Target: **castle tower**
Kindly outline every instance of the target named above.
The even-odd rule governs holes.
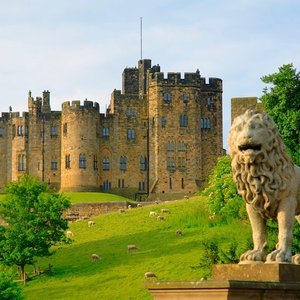
[[[183,79],[179,73],[168,73],[166,80],[162,72],[148,72],[149,80],[149,126],[150,180],[149,192],[158,195],[173,193],[182,194],[196,191],[208,175],[211,167],[215,164],[217,157],[222,155],[222,134],[216,134],[222,127],[222,81],[218,79],[210,79],[209,85],[205,83],[205,79],[201,77],[199,72],[185,74]]]
[[[91,191],[100,190],[98,168],[96,166],[99,154],[99,145],[97,137],[100,134],[97,132],[99,119],[99,104],[86,100],[82,106],[79,101],[64,102],[62,106],[61,129],[61,191]]]

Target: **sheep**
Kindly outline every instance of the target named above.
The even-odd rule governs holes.
[[[190,196],[186,195],[185,194],[184,199],[188,200],[190,198],[188,197]]]
[[[169,209],[163,208],[161,209],[161,213],[170,213]]]
[[[132,207],[133,206],[129,204],[127,207],[127,209],[131,209]]]
[[[138,250],[138,247],[136,245],[132,244],[127,246],[127,251],[130,252],[137,250]]]
[[[96,261],[100,259],[100,256],[96,254],[92,254],[91,257],[92,261]]]
[[[71,231],[67,231],[66,233],[67,237],[73,237],[74,235],[75,234]]]
[[[145,279],[148,279],[153,278],[151,279],[156,278],[157,280],[157,276],[152,272],[146,272],[144,275]]]
[[[176,232],[177,237],[178,236],[182,236],[182,232],[181,229],[177,229]]]
[[[125,213],[125,209],[120,208],[119,211],[119,213]]]
[[[162,216],[158,215],[157,218],[158,221],[164,221],[166,219]]]
[[[149,214],[150,218],[152,216],[156,216],[158,214],[154,211],[150,211]]]
[[[94,226],[96,223],[95,221],[88,221],[88,227]]]
[[[138,207],[142,207],[142,204],[138,203],[137,206]]]

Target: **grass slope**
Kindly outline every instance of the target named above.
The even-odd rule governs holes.
[[[244,237],[250,235],[250,227],[237,221],[228,224],[218,225],[215,220],[210,220],[201,198],[197,197],[192,199],[166,203],[128,210],[124,213],[112,213],[93,218],[96,222],[95,226],[88,228],[86,221],[71,224],[69,229],[74,232],[73,243],[57,250],[53,256],[39,260],[38,265],[45,270],[50,262],[53,266],[53,275],[44,274],[28,283],[25,288],[26,298],[31,300],[40,299],[105,299],[109,300],[120,299],[129,299],[133,300],[152,299],[145,286],[144,272],[151,271],[157,275],[159,280],[167,281],[186,280],[199,280],[203,275],[204,270],[198,269],[194,270],[190,266],[196,266],[204,252],[202,242],[208,240],[214,240],[225,245],[237,236],[242,243]],[[170,209],[170,214],[164,214],[166,221],[160,221],[148,215],[151,210],[160,212],[161,208],[166,208]],[[127,254],[127,244],[136,244],[140,250]],[[93,253],[97,254],[103,258],[95,263],[90,259]],[[183,236],[176,236],[176,231],[179,227],[183,232]]]
[[[92,202],[104,202],[123,201],[133,201],[129,199],[118,195],[108,193],[92,192],[73,192],[75,193],[69,192],[65,192],[64,195],[68,197],[70,199],[71,203]]]

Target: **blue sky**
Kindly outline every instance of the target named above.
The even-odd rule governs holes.
[[[138,0],[97,0],[12,0],[8,1],[0,0],[0,112],[7,111],[10,104],[14,111],[27,111],[27,97],[29,89],[34,97],[41,96],[43,90],[49,90],[51,94],[51,106],[53,110],[60,110],[62,101],[87,99],[99,102],[102,112],[109,103],[110,95],[114,88],[121,89],[121,74],[124,68],[136,66],[140,56],[140,17],[143,17],[143,58],[152,59],[152,64],[160,64],[162,72],[194,72],[198,67],[203,77],[217,77],[223,80],[223,97],[224,147],[230,124],[230,99],[234,97],[261,96],[263,87],[260,77],[277,71],[279,66],[292,62],[298,71],[300,64],[300,44],[299,39],[300,17],[300,1],[296,0],[155,0],[148,1]]]

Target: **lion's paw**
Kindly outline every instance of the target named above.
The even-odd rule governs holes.
[[[248,251],[241,255],[240,259],[240,263],[247,263],[260,262],[264,262],[265,260],[265,254],[263,250],[248,250]]]
[[[291,254],[288,253],[279,249],[275,250],[269,254],[267,256],[266,262],[269,263],[275,262],[280,263],[291,263],[292,259],[292,258]]]
[[[300,265],[300,254],[294,254],[296,255],[292,256],[292,263],[298,265]]]

